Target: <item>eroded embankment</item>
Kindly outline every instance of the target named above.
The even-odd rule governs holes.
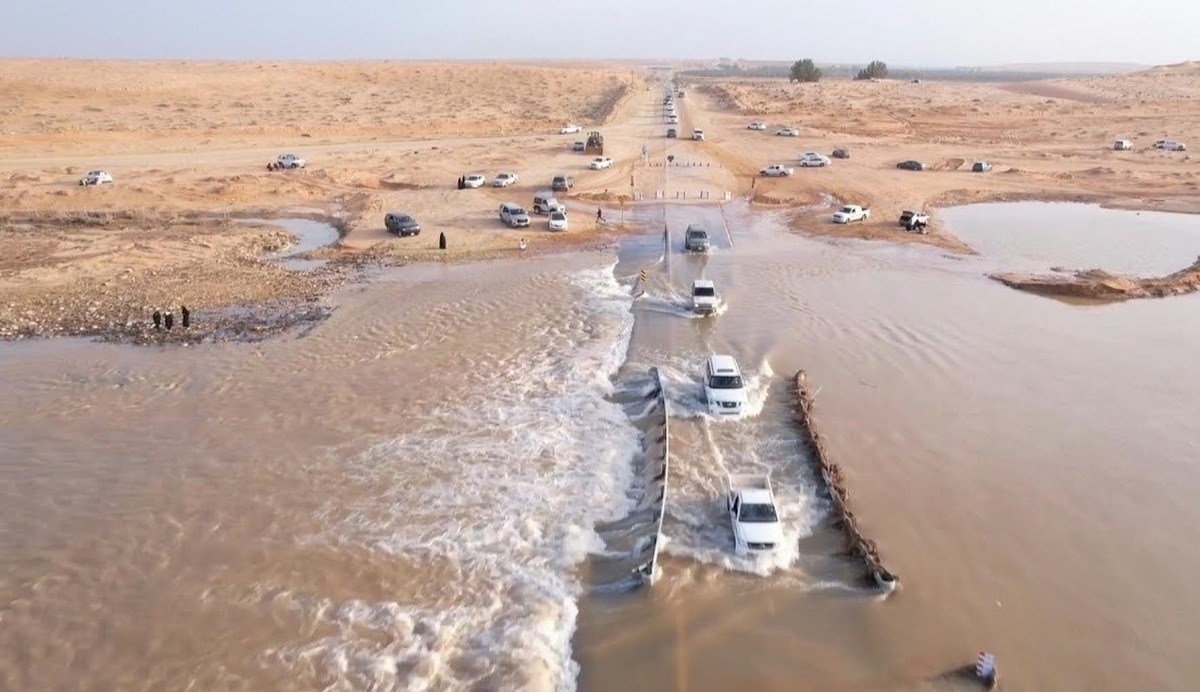
[[[1058,275],[1043,275],[1004,273],[990,274],[989,277],[1012,288],[1052,296],[1111,301],[1163,297],[1193,293],[1200,289],[1200,256],[1191,266],[1163,277],[1137,278],[1115,274],[1099,269],[1087,270]]]
[[[859,529],[856,518],[849,506],[849,493],[845,486],[844,476],[837,464],[831,461],[824,445],[823,439],[817,431],[813,416],[814,396],[807,387],[805,371],[799,370],[794,377],[794,385],[797,398],[794,417],[801,430],[805,444],[819,471],[833,505],[834,520],[844,533],[847,553],[863,563],[866,571],[864,578],[871,581],[886,593],[892,592],[899,584],[899,577],[884,566],[874,542],[866,538]]]

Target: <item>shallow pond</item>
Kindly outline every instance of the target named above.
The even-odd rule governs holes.
[[[1200,215],[1106,209],[1097,205],[1073,203],[1018,202],[977,204],[943,209],[941,214],[949,231],[989,258],[1013,260],[1040,270],[1056,267],[1071,269],[1102,268],[1114,272],[1145,276],[1167,274],[1188,266],[1200,255]]]
[[[280,227],[298,238],[295,244],[279,252],[266,255],[262,259],[275,262],[285,269],[300,271],[317,269],[325,264],[326,260],[303,259],[297,256],[315,249],[333,244],[339,237],[338,229],[327,223],[303,218],[285,218],[281,219],[247,219],[243,222]]]

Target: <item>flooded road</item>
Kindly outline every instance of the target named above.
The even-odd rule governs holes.
[[[1008,289],[984,277],[997,257],[949,257],[934,249],[812,240],[788,233],[781,220],[734,205],[638,210],[672,230],[665,257],[660,226],[622,242],[620,251],[459,266],[412,266],[340,294],[335,315],[300,339],[176,349],[137,348],[59,341],[0,346],[0,560],[0,689],[690,689],[971,689],[937,677],[989,649],[1011,689],[1191,689],[1200,667],[1194,655],[1200,552],[1187,548],[1200,518],[1200,396],[1198,295],[1082,309]],[[672,414],[673,473],[659,583],[632,593],[598,592],[586,558],[607,549],[593,528],[627,514],[639,431],[615,400],[654,364],[663,370]],[[809,372],[828,449],[844,470],[861,526],[904,580],[900,592],[881,602],[854,584],[791,422],[789,378],[800,367]],[[725,472],[770,472],[793,548],[762,564],[735,558],[721,500]],[[712,422],[703,412],[700,387],[704,358],[713,351],[734,355],[751,383],[751,416]],[[712,278],[727,304],[719,316],[697,319],[683,309],[690,282]],[[682,228],[693,221],[707,225],[715,246],[705,257],[682,253]],[[633,278],[647,269],[647,294],[633,301]]]

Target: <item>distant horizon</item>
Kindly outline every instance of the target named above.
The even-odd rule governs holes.
[[[660,63],[679,63],[691,68],[697,64],[710,64],[715,67],[722,59],[749,65],[790,65],[795,59],[747,58],[588,57],[584,58],[558,57],[532,57],[510,58],[488,57],[458,58],[387,58],[383,57],[331,58],[290,57],[284,58],[249,57],[245,58],[207,57],[201,58],[179,57],[82,57],[63,55],[0,55],[0,61],[152,62],[223,63],[353,63],[565,63],[636,63],[640,66],[668,67]],[[814,60],[815,65],[841,67],[864,66],[873,60],[880,59],[893,69],[910,70],[991,70],[1018,71],[1025,68],[1048,70],[1052,68],[1097,68],[1138,70],[1196,62],[1200,60],[1185,60],[1172,63],[1153,64],[1124,61],[1067,61],[1019,62],[969,65],[899,64],[878,58],[855,61]]]
[[[877,58],[890,64],[934,68],[1020,64],[1119,63],[1154,66],[1186,62],[1196,51],[1193,27],[1200,26],[1200,4],[1172,3],[1168,21],[1157,21],[1162,11],[1131,0],[1110,0],[1101,10],[1083,11],[1075,3],[1015,0],[1000,4],[965,3],[960,0],[926,0],[904,4],[881,0],[812,0],[801,5],[788,0],[763,0],[748,7],[717,0],[610,0],[601,8],[542,0],[461,0],[457,3],[398,3],[393,0],[360,0],[342,5],[306,0],[180,0],[170,3],[147,3],[142,0],[42,0],[38,2],[10,2],[0,14],[0,52],[13,59],[270,60],[344,61],[349,60],[445,61],[450,60],[706,60],[713,56],[763,55],[755,60],[790,61],[807,57],[831,64],[864,64]],[[1154,21],[1153,34],[1136,34],[1131,27]],[[674,58],[616,58],[620,55],[678,55]],[[842,28],[853,28],[852,41]]]

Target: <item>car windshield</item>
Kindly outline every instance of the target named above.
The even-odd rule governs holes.
[[[742,522],[763,523],[773,523],[778,522],[778,517],[772,504],[743,504],[740,509],[738,520]]]
[[[526,215],[526,211],[522,208],[517,207],[510,210],[510,214],[515,215]]]
[[[687,237],[693,239],[699,239],[707,237],[706,231],[701,229],[689,229],[687,232]]]
[[[715,297],[716,293],[714,288],[710,287],[696,287],[693,291],[693,295],[699,297]]]
[[[406,224],[411,223],[414,221],[413,217],[406,215],[397,215],[397,221],[402,224]]]
[[[840,209],[841,213],[853,213],[853,210],[854,211],[852,207],[847,206]]]
[[[561,221],[566,219],[565,214],[558,212],[553,212],[550,216],[550,220]]]
[[[742,389],[744,385],[741,377],[736,375],[710,375],[708,386],[713,389]]]

